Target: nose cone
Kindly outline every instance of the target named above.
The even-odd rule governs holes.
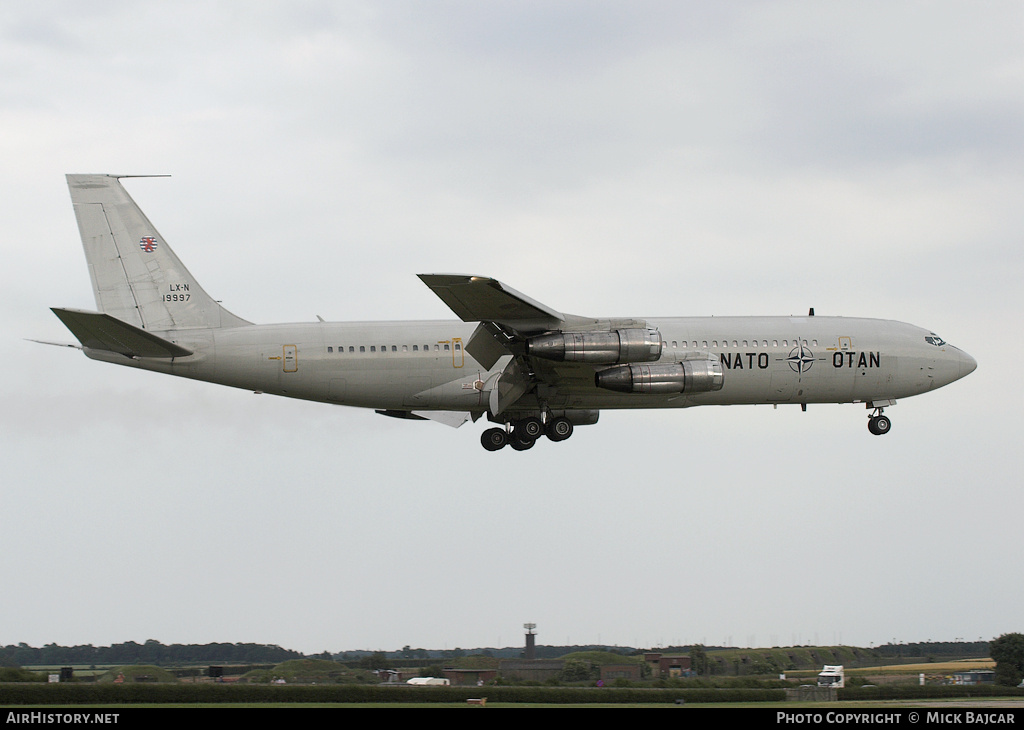
[[[959,356],[959,379],[973,372],[977,367],[977,363],[975,359],[965,352],[958,350]]]
[[[927,369],[929,371],[928,376],[931,382],[929,389],[945,386],[962,378],[974,371],[978,364],[971,356],[955,347],[945,343],[940,351],[934,354]]]

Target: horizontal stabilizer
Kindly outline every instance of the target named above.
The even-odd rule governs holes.
[[[177,345],[142,329],[121,321],[108,314],[71,309],[51,308],[85,348],[119,353],[127,357],[170,358],[192,355],[192,351]]]

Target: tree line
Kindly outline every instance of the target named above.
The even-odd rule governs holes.
[[[96,647],[90,644],[67,647],[51,643],[38,648],[22,643],[0,647],[0,666],[67,665],[186,664],[192,663],[203,664],[274,664],[289,660],[304,658],[302,653],[284,649],[277,645],[216,643],[202,645],[194,644],[179,644],[165,645],[153,639],[141,644],[131,641],[109,646]]]

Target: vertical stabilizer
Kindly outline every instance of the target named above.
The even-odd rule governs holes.
[[[241,326],[249,323],[225,310],[202,289],[119,182],[119,175],[69,175],[67,180],[92,280],[97,306],[100,311],[139,328],[158,331],[193,328],[215,328]]]

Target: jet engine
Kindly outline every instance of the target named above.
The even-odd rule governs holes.
[[[567,333],[560,332],[550,333],[527,338],[526,349],[528,354],[548,360],[608,364],[628,362],[651,362],[660,359],[662,348],[661,333],[654,329],[631,328],[604,332]]]
[[[600,388],[627,393],[666,394],[707,392],[720,390],[724,383],[724,374],[720,362],[713,360],[689,360],[680,362],[651,364],[623,365],[600,371],[595,374],[595,385]]]

